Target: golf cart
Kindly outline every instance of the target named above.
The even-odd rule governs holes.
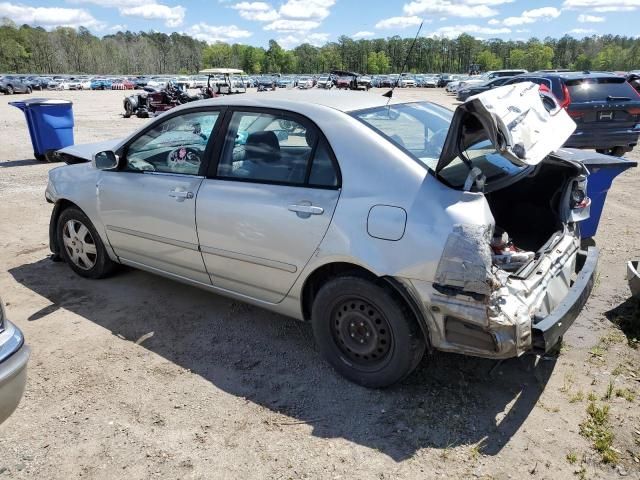
[[[214,97],[220,95],[225,95],[242,93],[246,93],[246,85],[243,78],[244,72],[238,69],[223,68],[202,69],[199,73],[208,77],[207,84],[205,88],[205,93],[207,97]]]

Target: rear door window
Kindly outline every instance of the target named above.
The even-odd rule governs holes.
[[[572,103],[591,102],[603,102],[611,100],[626,100],[637,99],[637,94],[631,85],[628,84],[624,78],[618,77],[611,77],[609,78],[589,78],[574,80],[569,80],[565,82],[570,94]]]
[[[290,116],[286,114],[250,111],[251,112],[235,111],[232,116],[222,155],[217,170],[217,177],[247,181],[334,188],[338,188],[338,176],[327,142],[314,126],[302,118]]]

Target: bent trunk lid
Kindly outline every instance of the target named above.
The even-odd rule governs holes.
[[[517,166],[537,165],[550,153],[560,148],[574,131],[576,126],[567,113],[548,97],[543,101],[539,91],[539,86],[531,82],[524,82],[493,89],[469,98],[456,109],[436,168],[436,174],[447,166],[467,148],[482,140],[488,139],[500,154]]]

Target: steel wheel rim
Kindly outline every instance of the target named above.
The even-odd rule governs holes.
[[[332,311],[331,316],[331,330],[334,341],[343,356],[352,366],[365,371],[372,371],[379,370],[388,362],[394,347],[393,337],[389,322],[377,306],[362,297],[348,297],[338,301]]]
[[[71,219],[67,221],[63,228],[62,236],[64,247],[68,257],[74,265],[84,270],[89,270],[95,266],[97,259],[97,247],[89,229],[80,221]]]

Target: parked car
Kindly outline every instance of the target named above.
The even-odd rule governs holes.
[[[438,79],[437,88],[442,88],[446,87],[449,83],[457,79],[455,75],[449,74],[441,74]]]
[[[571,324],[591,293],[598,249],[581,250],[578,222],[588,217],[590,203],[585,193],[587,171],[570,150],[559,149],[575,125],[548,95],[544,103],[530,83],[512,91],[490,90],[460,105],[455,112],[433,104],[345,92],[309,90],[220,97],[177,107],[141,127],[125,139],[64,148],[59,153],[82,163],[50,169],[46,197],[52,204],[50,248],[78,274],[89,279],[107,277],[120,262],[310,322],[321,354],[346,378],[369,387],[385,387],[409,375],[428,348],[498,359],[551,350]],[[513,122],[522,110],[536,113]]]
[[[316,87],[322,89],[331,89],[333,86],[333,81],[329,75],[323,75],[318,78],[317,82]]]
[[[302,76],[298,78],[297,83],[297,87],[300,89],[308,89],[313,88],[314,84],[313,78],[308,76]]]
[[[504,69],[502,70],[496,70],[486,72],[481,76],[489,80],[500,77],[511,77],[528,73],[527,69]]]
[[[112,86],[112,82],[111,79],[99,77],[95,77],[97,78],[92,79],[90,86],[91,90],[111,90]]]
[[[402,88],[416,87],[416,81],[414,77],[410,75],[406,74],[402,74],[404,75],[401,75],[398,82],[398,86]]]
[[[28,94],[32,92],[32,87],[20,77],[12,75],[6,75],[0,77],[0,92],[6,95],[11,95],[15,93],[26,93]]]
[[[464,101],[471,96],[476,95],[485,91],[504,85],[512,77],[497,77],[493,79],[480,84],[474,84],[464,87],[458,88],[457,92],[456,99],[460,101]]]
[[[30,353],[29,347],[25,344],[22,332],[8,320],[0,298],[0,424],[4,422],[16,409],[23,395],[26,383],[28,361]]]
[[[425,76],[423,80],[423,84],[422,86],[426,88],[436,88],[438,85],[438,78],[434,76]]]
[[[363,89],[368,91],[371,87],[371,79],[369,76],[363,75],[353,72],[335,70],[330,73],[338,78],[335,82],[336,89],[340,89],[359,90]]]
[[[578,148],[595,149],[599,152],[619,156],[630,151],[637,145],[640,134],[640,93],[627,82],[625,77],[606,72],[562,72],[552,73],[535,72],[511,78],[507,85],[522,82],[532,82],[542,86],[553,94],[576,123],[577,127],[574,133],[567,141],[566,146]]]

